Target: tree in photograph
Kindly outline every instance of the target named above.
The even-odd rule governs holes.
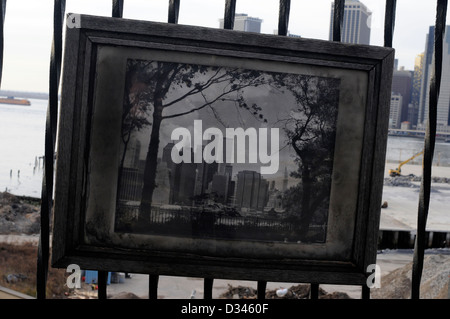
[[[148,100],[149,94],[147,91],[145,86],[140,81],[142,69],[140,64],[135,61],[131,60],[127,62],[127,69],[126,73],[124,94],[122,118],[121,135],[123,151],[122,152],[120,162],[118,178],[118,185],[121,185],[125,161],[130,140],[133,132],[139,131],[151,125],[149,118],[151,111],[152,104]],[[117,199],[120,199],[119,195],[120,187],[118,189]]]
[[[283,74],[274,74],[274,80],[283,90],[288,91],[294,96],[297,105],[288,118],[283,120],[288,143],[295,152],[298,169],[290,174],[294,177],[302,181],[285,193],[285,204],[289,211],[298,218],[299,227],[303,240],[307,240],[309,227],[318,209],[327,205],[329,198],[333,160],[336,127],[337,111],[339,99],[339,80],[335,79],[305,75]]]
[[[217,110],[213,108],[220,102],[234,101],[238,107],[245,109],[258,118],[264,119],[260,112],[260,108],[254,104],[247,104],[244,97],[244,89],[248,87],[254,87],[265,84],[266,80],[259,71],[185,64],[167,62],[134,60],[128,63],[136,63],[139,70],[137,79],[142,87],[147,101],[153,108],[153,113],[151,119],[152,125],[144,171],[144,181],[142,192],[139,220],[146,221],[151,211],[152,199],[156,184],[157,158],[160,140],[160,131],[162,123],[166,120],[181,117],[203,109],[209,107],[218,119]],[[198,102],[187,102],[194,100]]]

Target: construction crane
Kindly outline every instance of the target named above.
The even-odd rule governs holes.
[[[399,164],[398,168],[394,169],[390,169],[389,171],[389,175],[392,177],[399,176],[401,175],[401,167],[415,158],[423,154],[424,152],[424,150],[422,150],[422,151],[414,155],[408,159],[404,161]]]

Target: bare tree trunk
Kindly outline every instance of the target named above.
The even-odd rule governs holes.
[[[302,163],[302,186],[303,184],[302,195],[301,211],[300,220],[300,231],[302,239],[306,239],[313,212],[312,213],[310,205],[311,201],[311,196],[312,180],[311,176],[310,167],[307,163]]]
[[[161,99],[155,99],[153,118],[153,123],[147,156],[144,170],[143,183],[141,202],[139,213],[139,221],[148,222],[150,217],[153,193],[156,186],[157,158],[160,140],[160,129],[162,118],[162,112],[163,108]]]
[[[131,132],[131,130],[128,134],[126,141],[124,141],[124,148],[119,168],[118,181],[118,185],[116,197],[116,202],[118,203],[120,199],[120,194],[122,179],[123,175],[124,163],[126,156],[128,145],[130,140]]]

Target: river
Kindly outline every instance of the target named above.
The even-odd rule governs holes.
[[[41,194],[42,176],[42,168],[43,162],[41,158],[44,154],[45,123],[48,100],[30,99],[31,105],[25,106],[0,104],[0,191],[8,191],[13,194],[39,198]],[[423,149],[423,140],[419,138],[389,136],[387,148],[387,161],[396,163],[407,159]],[[450,143],[436,142],[434,165],[450,166]],[[410,163],[420,163],[422,157],[420,156]]]

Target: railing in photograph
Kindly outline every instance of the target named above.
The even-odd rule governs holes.
[[[148,222],[142,227],[142,223],[138,223],[139,209],[139,205],[131,204],[121,204],[117,207],[120,223],[116,228],[117,232],[122,230],[127,231],[151,234],[178,236],[187,236],[195,238],[234,239],[234,238],[267,241],[301,242],[301,234],[296,231],[299,227],[294,220],[290,220],[288,215],[280,214],[274,216],[261,212],[256,212],[252,215],[241,216],[240,214],[231,215],[224,210],[211,211],[202,207],[181,207],[178,209],[159,207],[153,207],[148,217]],[[309,225],[310,241],[315,242],[325,242],[326,234],[326,225]]]
[[[53,156],[55,149],[56,132],[58,113],[58,91],[61,69],[62,43],[62,33],[65,10],[65,0],[54,0],[53,31],[53,43],[51,51],[50,70],[49,100],[45,139],[45,167],[42,185],[41,229],[38,253],[37,282],[37,298],[42,299],[46,298],[46,284],[48,268],[50,227],[49,219],[52,207],[53,179]],[[425,135],[424,147],[423,176],[420,194],[418,214],[418,226],[414,252],[414,260],[412,282],[412,298],[419,298],[419,289],[424,257],[425,237],[425,229],[430,198],[431,168],[436,135],[436,114],[442,68],[442,51],[443,35],[446,22],[447,0],[437,0],[434,49],[435,55],[431,80],[428,126]],[[392,47],[396,10],[396,0],[386,0],[384,34],[384,46]],[[334,0],[333,41],[340,41],[344,12],[344,0]],[[279,11],[278,36],[287,36],[290,12],[290,0],[280,0]],[[226,0],[224,11],[224,29],[233,29],[236,4],[236,0]],[[177,23],[180,4],[180,0],[169,0],[168,11],[168,23]],[[0,11],[0,73],[3,57],[3,23],[5,16],[6,0],[2,0]],[[101,271],[99,275],[99,289],[98,298],[106,299],[106,284],[107,272]],[[150,275],[149,290],[149,298],[157,298],[158,275]],[[112,0],[112,17],[122,17],[124,0]],[[206,278],[204,282],[204,298],[212,298],[213,278]],[[263,299],[265,294],[266,282],[260,281],[258,285],[258,297]],[[318,298],[319,284],[311,284],[311,298]],[[362,286],[362,298],[369,298],[369,287]],[[236,223],[233,218],[223,218],[223,224]]]

